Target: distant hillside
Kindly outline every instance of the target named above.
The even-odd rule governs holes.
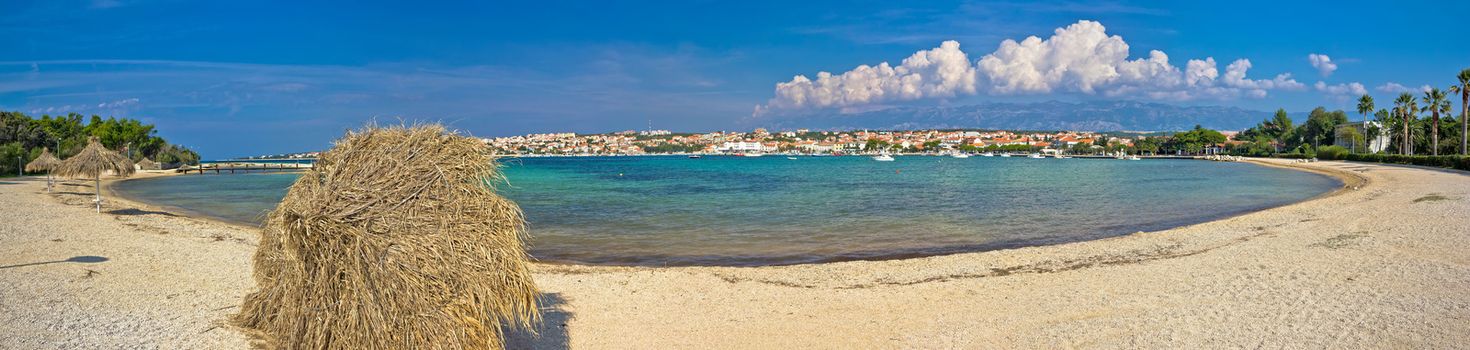
[[[1254,125],[1270,116],[1271,112],[1219,106],[1178,106],[1165,104],[1130,101],[1117,101],[1072,103],[1051,101],[1036,103],[990,103],[961,106],[933,107],[900,107],[876,111],[846,114],[834,112],[801,116],[788,116],[752,119],[753,126],[781,129],[807,128],[821,130],[981,128],[985,129],[1105,131],[1136,130],[1140,131],[1185,130],[1197,125],[1220,130],[1242,130]]]

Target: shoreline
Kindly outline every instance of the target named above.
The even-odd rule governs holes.
[[[120,200],[132,206],[172,213],[178,216],[218,224],[230,226],[245,230],[259,230],[262,226],[246,222],[236,222],[178,207],[151,203],[128,196],[114,187],[118,184],[129,181],[154,179],[163,177],[184,176],[190,174],[174,172],[162,173],[154,172],[142,178],[137,176],[102,182],[104,195],[112,200]]]
[[[532,264],[546,319],[536,337],[519,331],[510,337],[511,348],[973,348],[1100,347],[1155,348],[1200,347],[1452,347],[1470,340],[1470,300],[1462,295],[1470,285],[1470,232],[1460,232],[1470,225],[1470,173],[1347,162],[1295,163],[1269,159],[1260,162],[1351,177],[1339,190],[1296,203],[1181,227],[1072,243],[905,259],[749,267],[646,267]],[[22,211],[17,224],[0,224],[0,266],[85,253],[114,259],[99,264],[51,264],[0,270],[0,279],[17,287],[0,291],[0,330],[15,335],[0,347],[112,348],[148,344],[168,348],[245,348],[244,337],[219,323],[254,285],[249,264],[258,230],[145,210],[140,214],[113,214],[143,203],[109,200],[102,216],[85,206],[89,193],[46,195],[34,178],[0,185],[0,200]],[[38,224],[45,218],[67,218],[57,230]],[[101,272],[95,277],[75,277],[85,268]],[[83,305],[52,312],[53,305]]]
[[[775,264],[674,265],[593,263],[569,260],[547,259],[532,259],[533,263],[558,266],[619,267],[667,268],[672,267],[734,267],[741,268],[825,264],[858,261],[884,261],[914,259],[961,254],[980,253],[1034,247],[1054,246],[1120,237],[1149,232],[1159,232],[1232,218],[1253,213],[1297,204],[1337,195],[1347,190],[1364,185],[1368,179],[1349,172],[1332,171],[1302,167],[1287,163],[1262,160],[1267,158],[1246,158],[1245,163],[1262,166],[1306,172],[1335,179],[1341,184],[1331,190],[1299,201],[1209,217],[1202,221],[1185,223],[1152,230],[1056,241],[1043,243],[1029,242],[993,242],[968,246],[934,247],[921,251],[900,251],[885,253],[875,253],[861,257],[831,257],[802,262]],[[249,222],[237,222],[173,206],[151,203],[128,196],[115,189],[116,185],[125,182],[189,174],[170,172],[166,173],[154,172],[148,176],[117,179],[102,182],[107,197],[125,200],[131,205],[169,212],[185,217],[226,225],[248,230],[259,230],[262,226]],[[1160,158],[1163,159],[1204,161],[1199,158]]]

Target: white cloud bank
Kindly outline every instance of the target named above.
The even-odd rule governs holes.
[[[1331,61],[1331,58],[1326,55],[1313,53],[1308,55],[1308,60],[1312,67],[1318,70],[1320,75],[1323,77],[1328,77],[1337,69],[1337,65]]]
[[[1375,88],[1377,91],[1388,93],[1419,92],[1429,91],[1432,87],[1428,85],[1424,85],[1417,88],[1413,88],[1393,82],[1388,82]]]
[[[1338,96],[1360,96],[1368,93],[1365,86],[1360,83],[1355,82],[1331,85],[1321,81],[1314,84],[1314,88],[1329,95]]]
[[[885,62],[874,66],[864,65],[840,74],[819,71],[815,80],[802,75],[776,85],[775,96],[764,105],[756,106],[756,115],[771,111],[816,108],[845,108],[886,102],[949,97],[982,93],[1000,95],[1069,92],[1110,96],[1138,96],[1162,100],[1231,99],[1243,96],[1262,99],[1271,90],[1304,90],[1305,85],[1293,79],[1290,74],[1281,74],[1269,79],[1249,79],[1246,72],[1253,66],[1247,58],[1233,61],[1221,73],[1213,57],[1187,61],[1183,69],[1172,64],[1168,55],[1158,50],[1150,51],[1147,57],[1129,60],[1129,46],[1120,36],[1108,35],[1102,23],[1084,20],[1056,30],[1050,38],[1029,37],[1021,41],[1004,40],[996,51],[985,55],[972,64],[958,42],[946,41],[936,48],[917,52],[894,67]]]

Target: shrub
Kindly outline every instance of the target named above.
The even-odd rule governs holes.
[[[1470,171],[1470,156],[1454,155],[1431,156],[1423,155],[1374,154],[1346,154],[1337,159],[1352,161],[1415,165],[1448,168]]]
[[[1340,160],[1344,159],[1344,156],[1350,153],[1346,148],[1339,146],[1331,145],[1333,146],[1324,146],[1317,149],[1317,157],[1326,160]]]

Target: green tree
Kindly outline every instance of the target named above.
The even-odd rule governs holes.
[[[1206,147],[1218,144],[1225,142],[1227,138],[1221,133],[1217,131],[1203,128],[1198,124],[1192,130],[1174,134],[1171,144],[1171,148],[1193,154],[1198,154]]]
[[[933,151],[937,149],[942,142],[938,140],[932,140],[923,143],[924,150],[929,151]]]
[[[1366,133],[1366,138],[1369,140],[1375,140],[1388,130],[1383,130],[1394,123],[1394,119],[1388,109],[1380,109],[1373,114],[1379,126],[1369,127]]]
[[[1461,97],[1462,101],[1461,108],[1461,114],[1459,119],[1461,138],[1462,142],[1460,148],[1461,155],[1470,155],[1470,149],[1467,149],[1467,140],[1470,140],[1470,122],[1470,68],[1465,68],[1457,74],[1458,84],[1450,87],[1449,90],[1452,93],[1458,93]]]
[[[1400,117],[1402,121],[1398,126],[1402,131],[1400,154],[1412,154],[1413,149],[1410,131],[1413,127],[1413,123],[1416,119],[1415,114],[1417,111],[1417,99],[1410,93],[1404,91],[1395,101],[1394,112]]]
[[[887,142],[877,139],[868,139],[864,148],[864,150],[872,151],[873,150],[879,150],[887,148],[888,144]]]
[[[1368,134],[1368,115],[1374,112],[1375,108],[1373,97],[1367,94],[1364,94],[1358,99],[1357,110],[1364,118],[1362,134]],[[1365,152],[1367,149],[1367,145],[1362,145],[1356,142],[1354,144],[1354,152]]]
[[[1444,91],[1437,88],[1433,88],[1425,92],[1422,100],[1425,104],[1422,110],[1431,114],[1431,127],[1430,145],[1429,147],[1432,155],[1439,155],[1439,140],[1440,112],[1449,113],[1452,107]]]
[[[1339,111],[1328,112],[1324,107],[1318,107],[1309,113],[1308,120],[1299,127],[1298,135],[1302,138],[1303,142],[1310,142],[1313,148],[1323,145],[1324,141],[1331,141],[1335,130],[1336,126],[1347,122],[1346,113]]]
[[[1275,113],[1269,125],[1271,126],[1270,133],[1268,133],[1273,139],[1280,140],[1286,136],[1286,134],[1293,130],[1293,122],[1284,109],[1279,109]]]

